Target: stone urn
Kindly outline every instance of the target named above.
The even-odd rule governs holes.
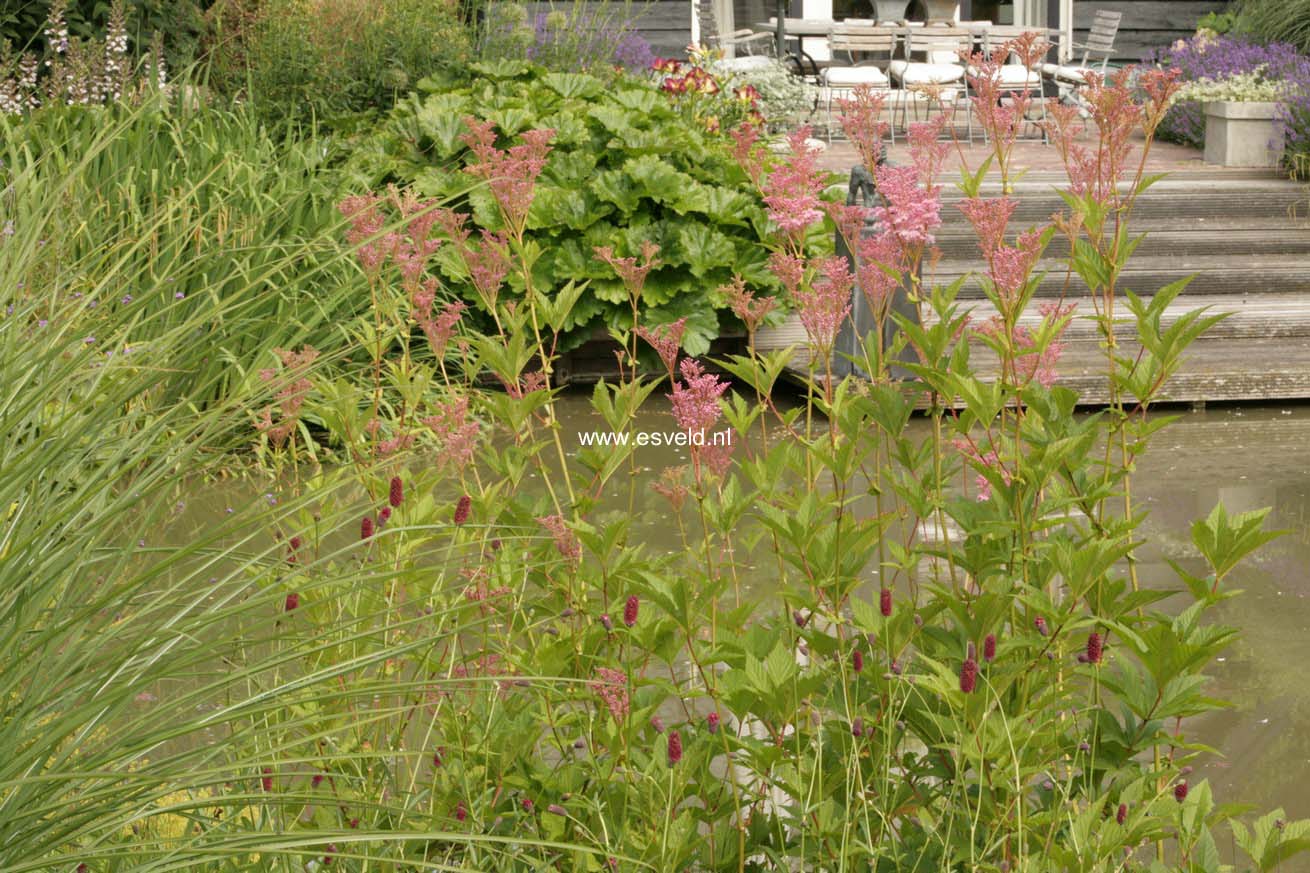
[[[1281,161],[1282,153],[1281,136],[1275,121],[1278,104],[1274,102],[1213,101],[1204,103],[1206,119],[1204,158],[1206,163],[1230,167],[1277,167]]]
[[[926,10],[926,17],[928,21],[941,20],[956,20],[959,6],[958,0],[921,0]]]
[[[873,0],[876,21],[902,21],[906,19],[911,0]]]

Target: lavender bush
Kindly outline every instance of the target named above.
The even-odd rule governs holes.
[[[488,60],[527,60],[553,70],[570,71],[594,70],[599,67],[615,66],[630,70],[646,70],[655,59],[648,42],[635,31],[628,17],[606,9],[597,14],[579,6],[532,14],[522,5],[498,4],[489,8],[481,45],[481,55]]]
[[[1283,99],[1278,118],[1290,164],[1310,153],[1310,58],[1300,53],[1290,44],[1277,42],[1265,44],[1240,36],[1216,35],[1206,32],[1155,51],[1146,58],[1148,62],[1180,70],[1184,81],[1193,83],[1203,81],[1216,82],[1253,74],[1268,82],[1280,83],[1283,87]],[[1160,128],[1162,138],[1198,146],[1203,145],[1205,126],[1204,110],[1201,101],[1185,99],[1185,93],[1171,107]]]

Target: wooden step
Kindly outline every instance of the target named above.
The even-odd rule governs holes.
[[[1140,296],[1148,295],[1165,286],[1189,276],[1194,276],[1185,293],[1191,296],[1230,294],[1294,294],[1310,292],[1310,256],[1292,254],[1273,256],[1258,255],[1232,256],[1215,254],[1134,258],[1121,275],[1118,289],[1132,291]],[[970,273],[960,291],[960,299],[974,299],[984,297],[977,274],[986,267],[982,261],[953,261],[938,264],[932,275],[924,278],[930,283],[947,283]],[[1088,295],[1088,288],[1077,275],[1067,276],[1064,265],[1058,261],[1050,261],[1049,270],[1039,284],[1037,296],[1041,298],[1079,297]]]
[[[1212,339],[1310,337],[1310,296],[1292,295],[1221,295],[1217,294],[1198,299],[1184,294],[1166,307],[1162,320],[1167,327],[1185,313],[1204,308],[1208,315],[1224,314],[1225,318],[1207,331],[1204,338]],[[1091,298],[1084,297],[1065,301],[1074,308],[1063,336],[1066,342],[1090,341],[1099,343],[1100,329],[1095,317],[1097,307]],[[989,300],[961,301],[960,310],[971,315],[971,323],[976,325],[998,315]],[[1124,300],[1117,300],[1116,308],[1116,332],[1120,337],[1135,334],[1134,319]],[[1031,307],[1020,317],[1020,323],[1030,328],[1043,318],[1036,307]],[[925,321],[931,323],[934,319],[930,311],[925,313]]]
[[[1134,260],[1153,257],[1174,256],[1203,256],[1221,253],[1226,256],[1299,254],[1310,255],[1310,226],[1292,227],[1283,219],[1251,219],[1229,222],[1219,219],[1195,219],[1173,220],[1165,227],[1147,230],[1145,238],[1133,254]],[[942,254],[942,266],[958,260],[976,261],[979,255],[977,236],[972,229],[952,226],[937,234],[937,242]],[[1070,246],[1066,237],[1056,233],[1045,252],[1043,262],[1067,258]]]

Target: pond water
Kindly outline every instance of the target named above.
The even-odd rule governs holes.
[[[1202,563],[1191,544],[1189,526],[1222,501],[1231,512],[1273,506],[1268,526],[1289,531],[1232,572],[1228,586],[1245,591],[1214,610],[1215,619],[1238,628],[1241,635],[1210,672],[1215,679],[1207,693],[1233,703],[1231,709],[1191,722],[1188,737],[1225,751],[1226,758],[1206,757],[1191,779],[1210,778],[1219,801],[1253,804],[1261,813],[1281,806],[1290,818],[1310,817],[1310,729],[1310,639],[1310,468],[1310,405],[1217,407],[1197,412],[1173,410],[1181,418],[1157,436],[1134,479],[1134,494],[1149,516],[1144,520],[1140,571],[1143,584],[1181,588],[1166,559],[1174,560],[1190,571],[1203,573]],[[631,539],[658,553],[681,551],[680,537],[666,501],[650,487],[666,467],[688,463],[686,448],[649,445],[637,450],[638,476]],[[606,428],[584,391],[563,394],[558,407],[565,449],[576,453],[581,433]],[[258,503],[268,498],[238,487],[190,504],[187,514],[197,529],[212,521],[213,498],[225,504],[246,500]],[[675,431],[667,402],[656,391],[640,415],[635,428],[660,433]],[[629,508],[620,475],[616,477],[614,500],[599,511],[627,515]],[[766,560],[756,576],[756,595],[767,595],[772,568]]]
[[[1142,527],[1144,545],[1140,570],[1144,584],[1181,588],[1166,559],[1174,560],[1190,571],[1202,573],[1202,563],[1191,544],[1190,523],[1205,517],[1219,500],[1232,512],[1273,506],[1268,527],[1290,531],[1232,572],[1228,586],[1245,591],[1214,610],[1215,619],[1239,628],[1240,637],[1211,672],[1215,679],[1208,693],[1232,703],[1234,708],[1193,722],[1188,736],[1226,752],[1225,759],[1208,759],[1191,778],[1209,778],[1222,801],[1249,803],[1264,811],[1283,806],[1290,819],[1310,815],[1310,731],[1301,728],[1310,724],[1310,569],[1310,405],[1216,407],[1203,411],[1170,410],[1181,418],[1159,434],[1139,466],[1133,489],[1140,506],[1149,513]],[[648,446],[636,452],[643,486],[638,488],[637,537],[653,548],[680,549],[666,501],[647,486],[665,467],[687,463],[686,449]],[[577,432],[605,428],[583,394],[568,394],[561,400],[560,415],[567,447],[577,447]],[[665,408],[654,395],[636,427],[658,432],[674,429]]]

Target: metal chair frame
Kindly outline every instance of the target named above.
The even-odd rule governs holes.
[[[925,61],[930,63],[934,53],[948,52],[958,57],[962,51],[967,52],[972,50],[973,34],[969,29],[956,26],[931,23],[921,27],[907,28],[905,38],[905,56],[907,63],[914,63],[912,54],[924,52]],[[969,143],[973,142],[972,121],[972,108],[969,98],[967,67],[960,61],[961,74],[958,82],[938,83],[935,87],[956,92],[953,110],[958,110],[959,102],[963,100],[966,111],[967,135]],[[902,119],[907,130],[909,121],[909,92],[926,87],[920,83],[906,84],[902,78],[901,86],[907,93],[906,99],[901,101]],[[918,110],[916,101],[915,117],[917,122]]]
[[[850,62],[849,67],[870,67],[880,70],[886,80],[885,84],[871,86],[876,90],[892,93],[891,80],[887,67],[895,53],[899,40],[898,30],[868,22],[853,22],[848,20],[834,25],[828,36],[828,44],[831,55],[836,58],[839,53],[844,53]],[[828,142],[832,141],[833,118],[832,111],[835,90],[854,91],[855,85],[834,86],[827,81],[827,69],[840,69],[844,67],[828,67],[820,77],[820,81],[826,91]],[[871,55],[885,55],[885,59],[880,61],[856,61],[856,54]],[[895,140],[895,123],[889,125],[893,144]]]

